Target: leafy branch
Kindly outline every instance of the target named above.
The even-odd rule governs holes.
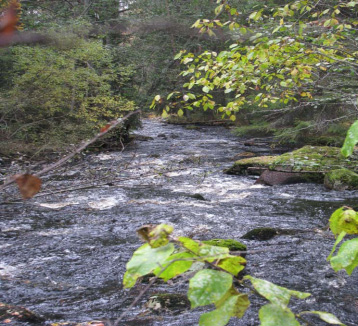
[[[199,326],[225,326],[232,317],[242,318],[250,305],[249,295],[259,295],[270,302],[260,308],[259,315],[262,326],[296,326],[300,325],[297,319],[302,321],[307,325],[311,324],[302,315],[309,314],[315,315],[329,324],[344,325],[332,314],[319,311],[304,311],[297,314],[292,312],[288,305],[292,296],[302,300],[310,296],[310,293],[296,291],[281,287],[265,280],[248,275],[242,278],[238,275],[245,269],[246,261],[243,257],[231,255],[228,248],[209,245],[186,237],[175,238],[171,236],[174,227],[163,224],[155,226],[147,226],[140,228],[138,232],[146,243],[136,250],[126,266],[127,270],[123,278],[123,284],[125,288],[132,288],[136,283],[138,279],[152,272],[155,276],[134,301],[122,314],[116,322],[121,321],[129,309],[133,307],[158,278],[168,281],[176,277],[185,276],[195,267],[200,269],[189,280],[188,298],[192,309],[200,306],[215,305],[215,309],[200,316]],[[233,282],[234,278],[240,285],[250,289],[250,293],[243,293],[238,291]]]

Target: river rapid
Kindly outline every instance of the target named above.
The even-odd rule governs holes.
[[[358,326],[358,269],[349,278],[344,272],[334,273],[326,259],[335,241],[329,231],[320,231],[325,227],[332,212],[345,204],[357,209],[357,192],[328,191],[320,184],[298,184],[272,187],[255,184],[255,177],[225,175],[222,171],[233,163],[237,154],[248,151],[271,156],[270,147],[247,146],[223,127],[202,127],[191,131],[181,126],[169,125],[157,120],[144,120],[143,128],[136,133],[153,138],[145,141],[136,141],[123,151],[84,155],[64,168],[52,172],[51,176],[43,178],[44,188],[39,195],[28,201],[9,203],[15,195],[12,191],[6,193],[1,206],[0,235],[0,302],[23,306],[43,316],[50,322],[72,321],[77,322],[107,319],[113,321],[127,308],[145,285],[141,284],[130,290],[123,290],[121,283],[127,262],[136,248],[142,244],[134,231],[143,225],[165,223],[174,226],[176,235],[190,236],[195,239],[229,238],[239,240],[248,230],[266,226],[297,231],[292,234],[280,235],[268,241],[242,240],[253,253],[247,255],[247,273],[295,290],[309,292],[313,295],[305,300],[292,300],[290,307],[297,312],[303,310],[321,310],[333,313],[348,326]],[[154,285],[120,325],[197,326],[200,315],[206,308],[176,312],[166,311],[156,315],[144,306],[149,296],[155,293],[187,293],[187,283],[179,280],[170,284],[159,283]],[[231,319],[229,326],[259,326],[258,310],[264,301],[253,297],[251,306],[242,319]],[[328,325],[316,319],[311,319],[314,325]],[[205,200],[194,199],[193,194],[201,194]]]

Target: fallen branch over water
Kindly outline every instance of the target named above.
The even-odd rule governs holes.
[[[127,120],[132,116],[140,113],[139,109],[128,114],[122,118],[117,119],[112,121],[104,127],[101,130],[98,134],[89,140],[85,141],[72,152],[56,162],[47,166],[33,176],[38,177],[47,173],[63,165],[71,159],[76,155],[80,153],[90,145],[97,141],[100,138],[111,130],[115,128],[120,125]],[[2,191],[11,184],[15,183],[18,177],[14,177],[4,182],[2,186],[0,187],[0,191]]]

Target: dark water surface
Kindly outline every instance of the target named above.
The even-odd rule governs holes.
[[[243,241],[250,250],[269,250],[247,255],[247,273],[293,289],[313,293],[307,300],[292,300],[291,308],[295,311],[306,310],[321,310],[334,313],[348,326],[358,326],[358,269],[349,278],[344,272],[334,273],[326,259],[334,242],[330,233],[316,231],[325,226],[331,213],[341,205],[350,205],[358,209],[357,192],[345,192],[326,191],[322,185],[306,184],[268,187],[254,184],[255,180],[250,177],[224,175],[221,171],[234,161],[233,157],[240,152],[253,151],[269,154],[269,150],[257,147],[246,147],[226,129],[219,127],[203,127],[198,130],[187,130],[181,126],[165,125],[159,121],[147,121],[138,133],[154,138],[148,141],[138,141],[124,151],[87,155],[64,170],[55,171],[51,178],[44,178],[44,190],[41,196],[16,204],[1,205],[0,236],[0,302],[24,306],[44,316],[51,321],[83,321],[107,318],[113,320],[131,303],[143,286],[139,286],[129,291],[122,289],[121,282],[126,263],[141,243],[134,231],[142,225],[166,223],[174,226],[177,235],[191,236],[196,239],[225,238],[238,239],[248,231],[256,227],[266,226],[306,231],[290,235],[278,236],[268,241]],[[171,285],[163,284],[155,285],[150,292],[128,315],[127,319],[139,318],[133,325],[172,325],[182,326],[197,325],[202,309],[157,315],[147,312],[143,306],[149,295],[158,292],[186,293],[186,283],[175,282]],[[251,307],[242,320],[232,319],[228,325],[258,326],[257,312],[263,301],[253,298]],[[42,196],[47,192],[79,187],[91,184],[98,187]],[[198,200],[189,196],[200,193],[206,200]],[[313,318],[313,325],[327,325],[317,320]]]

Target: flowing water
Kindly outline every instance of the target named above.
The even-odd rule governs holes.
[[[270,155],[269,148],[247,147],[223,127],[202,127],[198,130],[188,130],[181,126],[167,125],[159,121],[146,120],[140,134],[153,137],[146,141],[137,141],[122,152],[112,152],[86,155],[75,161],[66,169],[55,171],[52,176],[44,179],[44,191],[29,201],[1,205],[0,236],[0,279],[1,285],[0,302],[24,306],[42,315],[51,322],[62,321],[115,320],[140,292],[142,284],[131,290],[123,290],[121,284],[126,264],[135,249],[142,245],[135,232],[141,225],[165,223],[175,226],[176,235],[183,235],[202,240],[217,238],[237,239],[253,228],[265,226],[294,230],[293,234],[277,236],[268,241],[242,240],[255,253],[247,255],[247,273],[295,290],[309,292],[313,295],[306,300],[292,300],[291,306],[294,311],[307,310],[321,310],[334,313],[348,326],[358,326],[358,269],[349,278],[344,272],[334,273],[326,259],[335,240],[328,232],[320,231],[327,223],[330,215],[338,206],[349,205],[356,208],[357,192],[326,191],[322,185],[302,184],[269,187],[255,184],[254,177],[224,175],[222,171],[233,163],[235,155],[247,151]],[[178,314],[168,311],[157,315],[143,307],[149,295],[159,292],[186,293],[187,283],[178,281],[171,284],[156,284],[128,315],[123,325],[173,325],[182,326],[197,325],[200,314],[208,309],[185,310]],[[252,304],[242,320],[232,319],[228,325],[259,326],[257,313],[264,300],[252,298]],[[206,200],[193,199],[193,194],[201,194]],[[312,325],[327,325],[315,318]],[[8,202],[14,196],[11,192],[3,199]]]

